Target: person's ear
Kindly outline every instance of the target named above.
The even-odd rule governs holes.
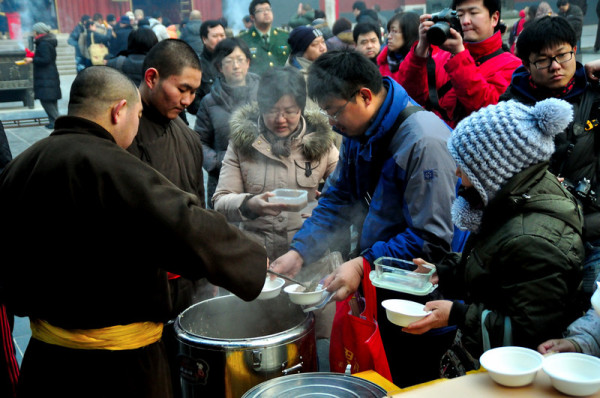
[[[359,90],[358,96],[361,97],[367,106],[370,105],[373,99],[373,94],[371,90],[365,87],[364,87]]]
[[[152,89],[158,84],[159,78],[159,73],[156,68],[148,68],[144,74],[144,81],[149,88]]]
[[[122,99],[111,108],[111,123],[116,125],[124,115],[124,109],[128,102],[124,99]]]

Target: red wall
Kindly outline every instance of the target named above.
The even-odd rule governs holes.
[[[116,2],[112,0],[56,0],[56,5],[59,31],[63,33],[70,33],[80,20],[82,15],[86,14],[91,17],[95,13],[101,13],[104,17],[108,14],[114,14],[118,18],[130,9],[130,1]]]
[[[220,19],[223,15],[222,4],[222,0],[192,0],[193,8],[198,10],[201,12],[203,21],[208,20]]]

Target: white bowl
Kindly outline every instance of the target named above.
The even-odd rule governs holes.
[[[411,323],[419,320],[430,314],[430,312],[425,311],[423,304],[411,301],[398,299],[390,299],[382,301],[382,305],[386,310],[387,317],[389,321],[399,326],[406,327]]]
[[[544,358],[541,354],[534,350],[528,348],[512,346],[505,346],[491,349],[483,353],[480,358],[480,363],[487,371],[490,376],[496,383],[509,387],[518,387],[527,385],[533,382],[538,371],[541,369]]]
[[[600,390],[600,359],[596,357],[580,353],[555,353],[544,358],[543,367],[545,372],[550,378],[552,385],[559,391],[565,394],[575,396],[586,396],[594,394]]]
[[[318,286],[315,291],[306,293],[306,292],[301,291],[305,288],[297,284],[293,284],[285,287],[284,290],[288,294],[291,301],[296,304],[301,305],[313,305],[320,302],[323,298],[325,290],[324,288]]]
[[[265,300],[274,298],[278,296],[281,290],[281,289],[285,282],[282,278],[275,278],[272,281],[268,275],[262,290],[260,294],[257,298],[259,300]]]

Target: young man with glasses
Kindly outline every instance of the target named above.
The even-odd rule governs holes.
[[[502,35],[498,27],[501,17],[501,9],[500,0],[452,0],[452,8],[460,22],[460,31],[451,27],[445,41],[439,45],[439,51],[435,52],[428,38],[428,32],[434,24],[431,13],[420,16],[419,40],[400,65],[399,82],[418,103],[437,114],[452,127],[469,114],[488,105],[497,103],[500,96],[508,87],[513,72],[522,63],[514,55],[503,50]],[[439,22],[444,26],[446,22]]]
[[[452,250],[460,251],[460,245],[452,245],[462,238],[462,233],[455,234],[450,212],[458,184],[456,166],[445,146],[452,130],[432,112],[420,111],[410,114],[414,102],[402,87],[389,77],[382,78],[376,65],[355,50],[339,50],[325,53],[315,60],[309,70],[308,83],[309,95],[327,115],[335,131],[344,137],[335,179],[329,178],[329,187],[321,196],[316,207],[292,240],[289,251],[271,264],[275,271],[292,276],[301,271],[302,267],[320,258],[335,241],[335,232],[353,227],[360,233],[355,253],[324,281],[329,291],[336,291],[335,300],[342,300],[357,290],[363,275],[363,259],[372,264],[379,257],[440,259]],[[398,328],[387,321],[385,315],[379,314],[381,333],[395,384],[406,386],[439,377],[439,355],[428,351],[452,342],[454,335],[428,336],[398,336]],[[378,300],[385,298],[385,292],[378,292]],[[413,353],[412,348],[425,351]]]
[[[560,98],[574,105],[575,111],[574,120],[564,132],[555,137],[556,150],[550,161],[550,171],[564,179],[570,190],[580,197],[584,211],[584,241],[586,248],[586,259],[584,265],[584,290],[588,299],[593,292],[595,279],[600,269],[600,209],[596,201],[600,188],[600,138],[595,136],[600,133],[600,92],[597,82],[588,81],[584,67],[576,61],[575,55],[578,50],[576,33],[571,24],[563,17],[546,17],[534,21],[520,34],[517,43],[517,53],[524,64],[514,72],[511,84],[499,100],[508,100],[513,99],[529,105],[551,97]],[[590,186],[586,190],[587,180]]]
[[[250,50],[252,58],[250,68],[250,72],[261,75],[267,70],[275,66],[284,66],[290,53],[289,50],[288,40],[289,34],[284,30],[272,27],[273,19],[273,11],[269,0],[252,0],[249,6],[249,12],[254,25],[247,30],[240,33],[239,37],[246,42]]]

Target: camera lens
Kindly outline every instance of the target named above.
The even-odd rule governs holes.
[[[446,41],[450,34],[450,24],[443,22],[436,22],[427,32],[427,38],[430,44],[438,46],[442,44]]]

